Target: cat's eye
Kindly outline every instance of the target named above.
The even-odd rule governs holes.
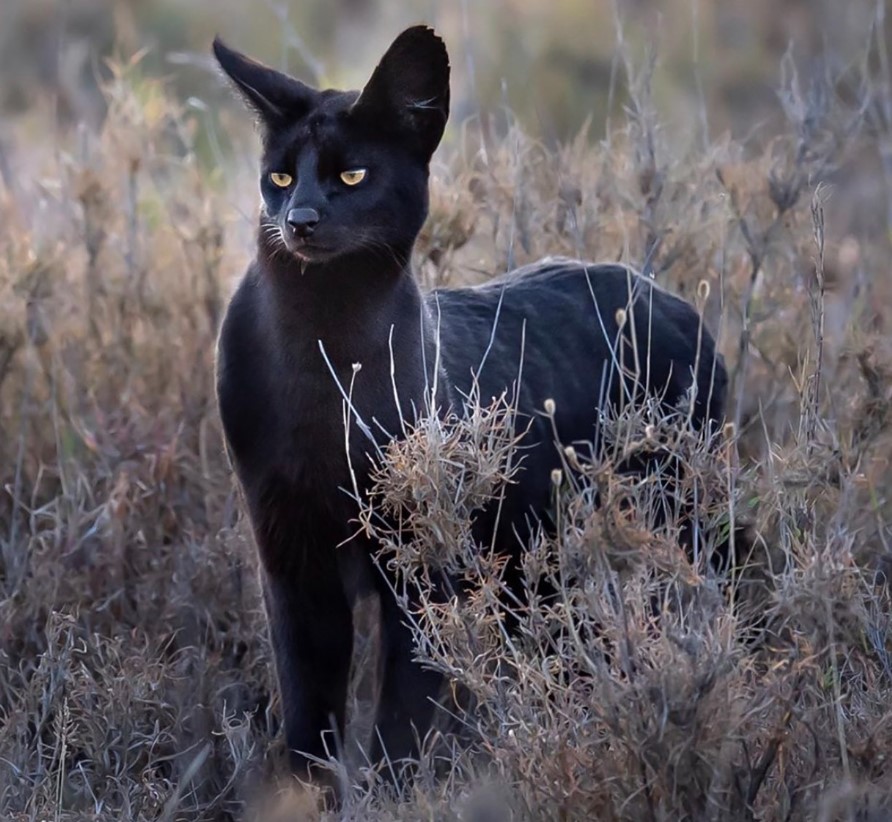
[[[272,172],[269,176],[271,182],[276,186],[282,188],[286,188],[290,186],[293,181],[292,176],[286,173]]]
[[[340,174],[340,178],[343,183],[349,186],[354,186],[362,182],[365,178],[367,174],[367,170],[363,168],[358,168],[344,171]]]

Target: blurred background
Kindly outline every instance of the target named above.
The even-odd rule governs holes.
[[[622,38],[636,55],[656,48],[660,66],[653,95],[668,125],[713,137],[729,128],[737,138],[759,133],[779,112],[776,89],[779,59],[789,49],[802,66],[819,58],[842,66],[862,59],[882,2],[873,0],[502,0],[85,0],[0,0],[0,140],[13,141],[11,122],[34,107],[53,106],[59,124],[100,121],[106,104],[98,88],[108,73],[107,58],[141,56],[140,64],[148,74],[166,76],[178,97],[213,106],[231,104],[209,58],[209,45],[215,33],[257,58],[324,86],[360,86],[378,57],[401,28],[422,21],[435,26],[447,39],[453,62],[453,129],[469,115],[512,110],[527,131],[551,139],[568,139],[590,120],[593,136],[602,136],[607,118],[621,103],[617,43]]]
[[[692,818],[689,807],[670,806],[677,786],[699,792],[692,774],[714,764],[718,794],[749,784],[746,818],[889,820],[892,797],[876,816],[820,812],[822,795],[860,779],[889,793],[892,741],[892,610],[872,589],[874,568],[892,578],[892,94],[886,0],[0,0],[0,820],[237,820],[256,785],[274,773],[284,747],[251,541],[222,443],[214,386],[214,349],[220,317],[253,249],[258,206],[257,147],[252,122],[209,56],[215,33],[234,47],[318,86],[359,88],[398,31],[420,21],[437,27],[452,59],[452,117],[431,171],[431,213],[416,247],[416,271],[426,284],[477,281],[551,253],[631,263],[700,306],[732,373],[728,412],[739,434],[737,500],[765,543],[767,588],[759,563],[730,656],[711,656],[703,678],[674,639],[637,669],[683,675],[672,693],[617,679],[618,702],[664,728],[667,704],[708,731],[659,756],[652,740],[590,733],[578,762],[612,766],[623,778],[580,779],[618,792],[614,812],[577,818],[641,819],[634,806],[665,771],[669,809],[660,818]],[[566,760],[562,738],[544,732],[529,748],[530,770],[505,776],[533,793],[552,784],[540,774]],[[432,811],[453,801],[358,819],[483,818]],[[777,625],[776,644],[750,641],[766,612]],[[737,708],[701,700],[706,679]],[[691,626],[714,621],[712,598],[694,598],[704,612]],[[632,750],[648,752],[649,761],[624,771]],[[535,819],[574,818],[536,804]],[[740,768],[762,770],[748,784]]]

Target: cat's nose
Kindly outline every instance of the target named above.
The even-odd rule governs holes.
[[[320,219],[317,210],[310,208],[297,208],[289,211],[287,215],[287,223],[298,237],[307,238],[312,235]]]

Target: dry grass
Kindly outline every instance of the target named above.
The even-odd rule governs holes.
[[[798,78],[788,61],[782,74],[787,129],[754,148],[724,138],[706,149],[680,151],[659,127],[649,96],[652,67],[630,69],[628,114],[600,144],[586,138],[550,150],[519,131],[467,129],[437,165],[431,218],[418,249],[425,283],[473,281],[552,252],[644,264],[661,283],[697,302],[719,340],[733,378],[729,414],[737,425],[711,447],[645,408],[605,421],[609,447],[591,463],[566,452],[567,470],[555,478],[557,534],[541,536],[528,557],[529,568],[550,578],[560,595],[514,608],[518,631],[509,635],[498,615],[501,568],[475,549],[469,526],[473,505],[511,478],[503,410],[477,409],[470,421],[422,427],[381,468],[378,504],[402,513],[407,529],[391,546],[403,568],[444,562],[463,576],[467,597],[441,605],[428,598],[417,619],[420,657],[450,674],[475,708],[461,717],[462,739],[442,738],[403,797],[357,787],[343,813],[353,819],[887,819],[892,813],[892,620],[889,601],[891,282],[888,220],[864,221],[865,212],[885,213],[887,192],[874,186],[889,148],[887,88],[863,75]],[[255,194],[249,173],[203,169],[194,152],[198,120],[134,64],[120,66],[106,89],[110,109],[100,134],[72,133],[15,155],[0,183],[0,708],[0,816],[9,820],[316,818],[312,795],[267,797],[282,772],[277,704],[252,552],[222,447],[212,387],[214,333],[232,281],[249,248]],[[674,496],[701,509],[707,551],[692,559],[679,548],[677,513],[653,516],[666,491],[658,476],[637,484],[616,469],[632,449],[657,442],[686,468]],[[757,537],[729,574],[710,569],[708,549],[746,521]],[[37,112],[21,132],[47,121]]]

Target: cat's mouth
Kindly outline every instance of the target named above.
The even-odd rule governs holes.
[[[336,256],[336,252],[331,248],[309,238],[287,238],[285,242],[286,246],[291,253],[299,259],[305,262],[322,262]]]

